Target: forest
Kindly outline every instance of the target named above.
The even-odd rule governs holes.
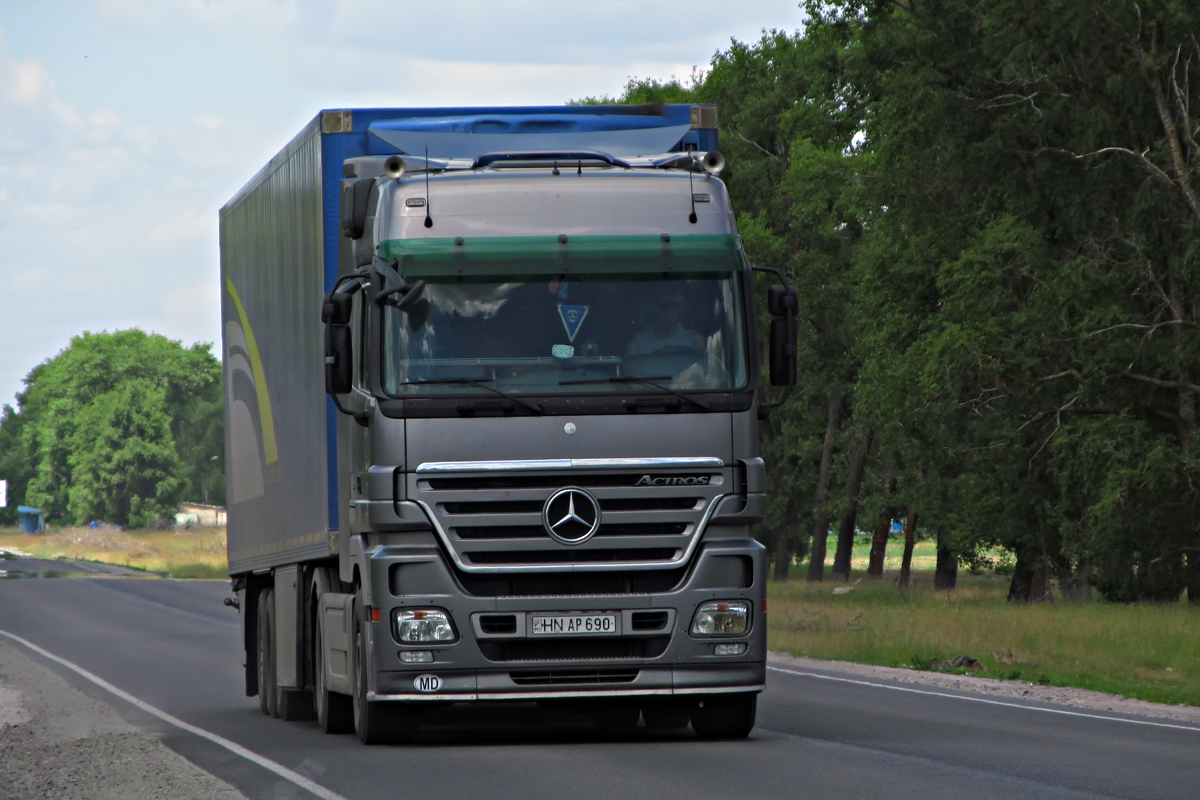
[[[1197,184],[1200,87],[1200,5],[1190,2],[890,0],[806,2],[807,24],[801,33],[765,32],[757,43],[733,43],[687,80],[631,80],[620,98],[588,98],[580,102],[716,102],[728,185],[751,262],[783,270],[801,291],[800,380],[792,400],[766,421],[761,449],[768,464],[771,502],[761,536],[772,552],[776,580],[807,558],[807,580],[847,579],[856,530],[874,532],[870,574],[878,578],[892,520],[902,521],[908,549],[917,533],[937,538],[937,585],[953,587],[959,567],[986,568],[1011,555],[1009,600],[1084,599],[1096,592],[1110,601],[1200,601],[1196,400],[1200,390],[1200,188]]]

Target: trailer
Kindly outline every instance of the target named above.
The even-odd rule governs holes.
[[[354,731],[364,743],[412,740],[429,710],[453,702],[536,702],[588,715],[603,729],[692,727],[700,737],[746,737],[754,725],[757,695],[766,683],[765,549],[751,536],[765,505],[765,468],[757,453],[758,421],[777,403],[760,388],[754,270],[746,260],[720,170],[714,105],[323,110],[223,208],[220,217],[229,569],[241,623],[246,693],[268,714],[290,719],[316,718],[327,733]],[[780,279],[768,288],[770,384],[790,390],[795,378],[795,292]]]

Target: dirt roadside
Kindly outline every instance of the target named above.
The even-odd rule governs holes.
[[[933,687],[986,696],[993,699],[1030,701],[1077,709],[1091,713],[1111,713],[1200,725],[1200,707],[1158,704],[1075,688],[1037,685],[1026,682],[867,665],[838,661],[826,661],[797,657],[772,651],[767,659],[770,665],[796,670],[833,674],[840,677],[868,679],[874,682]]]
[[[0,639],[0,797],[4,800],[127,800],[132,797],[141,800],[245,800],[244,795],[166,747],[161,742],[126,723],[112,708],[79,692],[54,673],[27,657],[16,645]]]

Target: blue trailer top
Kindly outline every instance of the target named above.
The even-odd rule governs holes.
[[[320,115],[323,134],[350,134],[362,149],[346,156],[403,154],[424,155],[427,149],[430,158],[471,158],[490,152],[545,150],[597,150],[617,156],[638,156],[685,150],[716,150],[716,106],[675,104],[656,106],[608,105],[325,110]]]

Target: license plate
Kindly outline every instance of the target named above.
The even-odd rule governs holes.
[[[617,615],[586,614],[588,615],[532,615],[530,629],[531,635],[608,635],[617,633]]]

